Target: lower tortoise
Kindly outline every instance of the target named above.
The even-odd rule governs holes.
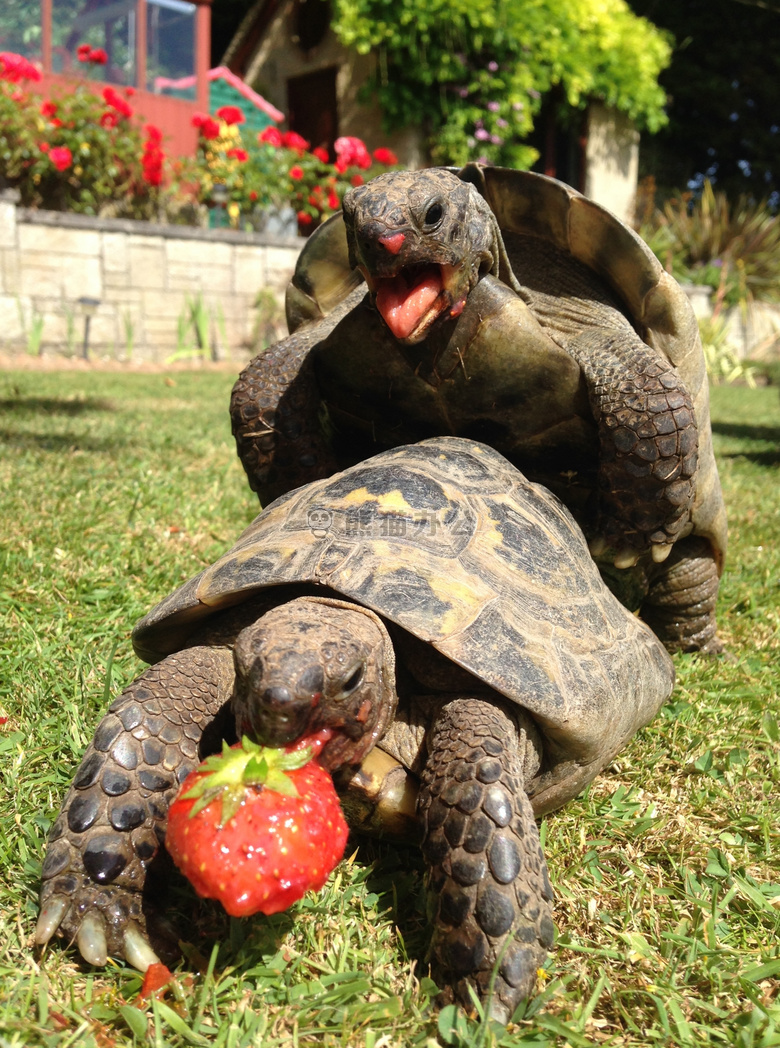
[[[577,795],[661,706],[671,692],[675,675],[670,658],[651,630],[621,605],[602,582],[577,523],[558,499],[484,444],[447,436],[388,451],[332,477],[305,485],[268,506],[221,559],[173,593],[136,625],[132,638],[137,653],[153,665],[113,702],[95,733],[52,830],[46,854],[37,942],[45,943],[56,933],[75,940],[85,960],[97,965],[116,955],[143,969],[153,962],[154,921],[144,891],[149,865],[164,845],[167,809],[180,783],[206,753],[241,734],[277,746],[323,728],[333,732],[321,758],[339,782],[352,827],[419,838],[427,870],[433,928],[430,957],[434,977],[445,995],[469,1003],[469,986],[490,1002],[490,1014],[505,1022],[534,988],[536,973],[553,941],[552,895],[535,819]]]

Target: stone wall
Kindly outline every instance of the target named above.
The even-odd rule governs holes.
[[[284,331],[283,295],[304,240],[225,230],[208,230],[17,208],[11,193],[0,194],[0,349],[36,351],[39,332],[43,353],[82,354],[88,298],[98,303],[89,321],[89,352],[92,356],[163,361],[199,348],[190,306],[199,301],[209,319],[209,353],[220,358],[248,353],[258,321],[267,328],[270,341]],[[269,292],[258,311],[255,300],[264,288]]]

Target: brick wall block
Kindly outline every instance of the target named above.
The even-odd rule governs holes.
[[[99,257],[101,245],[101,234],[95,230],[73,229],[47,225],[39,225],[22,222],[17,226],[19,246],[22,252],[31,251],[46,252],[50,254],[82,255]]]

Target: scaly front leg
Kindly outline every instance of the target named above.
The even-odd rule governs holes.
[[[649,548],[656,562],[663,562],[690,516],[698,458],[698,435],[692,399],[673,365],[630,332],[620,331],[610,335],[602,329],[587,331],[567,343],[567,349],[583,369],[600,440],[598,521],[591,547],[597,558],[608,548],[616,552],[614,562],[618,568],[632,566],[643,551]]]
[[[364,297],[365,288],[357,288],[324,319],[306,325],[253,359],[240,375],[233,389],[230,410],[237,451],[252,487],[263,505],[298,486],[331,474],[339,467],[319,420],[320,401],[311,352]]]
[[[112,703],[84,757],[51,832],[42,872],[41,911],[36,930],[36,943],[45,945],[55,933],[76,941],[83,958],[93,965],[105,965],[108,956],[123,957],[142,971],[157,959],[146,935],[147,915],[143,893],[149,865],[163,845],[169,805],[184,778],[199,764],[204,734],[231,696],[234,678],[232,653],[228,648],[196,647],[173,654],[146,671]],[[217,742],[208,738],[209,750]]]

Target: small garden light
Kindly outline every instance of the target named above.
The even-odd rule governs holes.
[[[82,296],[77,301],[84,315],[84,325],[83,358],[89,360],[89,335],[91,318],[96,312],[101,303],[99,299],[86,296]]]

